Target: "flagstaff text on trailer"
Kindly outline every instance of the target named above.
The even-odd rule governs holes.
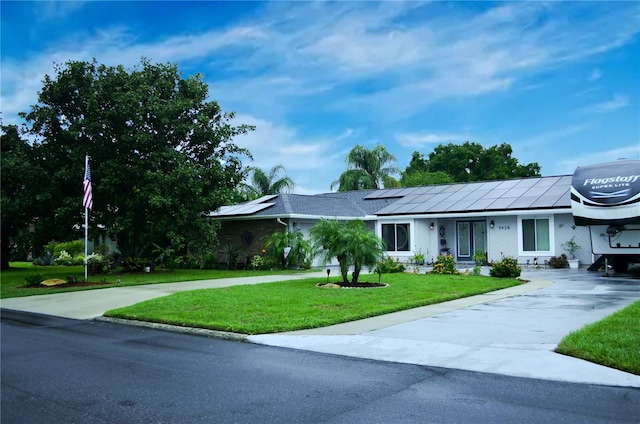
[[[640,178],[640,175],[631,175],[627,176],[620,176],[604,178],[591,178],[585,179],[583,185],[598,184],[605,185],[603,184],[618,183],[632,183],[636,181]]]

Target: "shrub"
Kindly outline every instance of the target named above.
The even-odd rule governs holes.
[[[471,275],[478,276],[482,275],[481,274],[481,266],[477,265],[475,265],[471,273]]]
[[[218,258],[216,254],[214,253],[208,253],[203,256],[202,261],[201,268],[209,270],[218,268]]]
[[[73,259],[71,255],[67,251],[63,250],[62,250],[55,256],[54,263],[57,265],[72,265],[73,263]]]
[[[28,286],[36,286],[40,284],[44,279],[42,275],[37,273],[35,273],[26,277],[25,278],[25,285]]]
[[[104,256],[96,253],[93,253],[87,256],[87,267],[88,273],[93,274],[91,275],[99,274],[104,272],[106,268],[107,261]]]
[[[256,255],[252,257],[251,262],[251,268],[255,270],[260,270],[265,269],[265,265],[266,263],[265,258],[259,255]]]
[[[439,255],[436,260],[432,269],[432,273],[439,274],[459,274],[459,272],[456,268],[456,264],[453,255]]]
[[[548,263],[553,268],[561,268],[568,267],[568,262],[567,255],[563,253],[561,256],[557,257],[555,256],[551,257]]]
[[[395,259],[389,256],[388,255],[385,259],[377,264],[373,271],[375,273],[381,274],[384,273],[386,274],[391,273],[400,273],[405,271],[405,265],[400,262],[399,259]]]
[[[517,264],[517,260],[509,257],[504,257],[501,261],[494,263],[494,264],[490,271],[490,275],[493,277],[502,278],[516,278],[520,276],[522,268]]]
[[[179,256],[174,258],[176,266],[181,269],[200,269],[200,259],[194,255],[190,254]]]
[[[41,255],[41,256],[37,258],[32,262],[36,265],[47,266],[54,264],[54,259],[53,254],[51,251],[47,251]]]
[[[145,260],[139,257],[128,257],[123,260],[121,265],[123,272],[142,272],[145,264]]]
[[[75,257],[75,256],[84,252],[84,244],[82,240],[77,240],[73,241],[65,242],[56,244],[53,250],[54,256],[58,256],[63,251],[67,252],[71,257]]]
[[[84,265],[84,254],[78,254],[73,257],[72,262],[73,265]]]

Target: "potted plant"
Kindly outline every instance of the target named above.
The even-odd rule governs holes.
[[[575,252],[581,248],[575,241],[575,235],[570,240],[562,244],[561,247],[568,253],[570,258],[568,260],[570,268],[575,269],[579,268],[579,259],[575,259]]]
[[[484,249],[479,248],[474,251],[473,259],[476,266],[482,266],[486,265],[487,260],[486,255]]]
[[[417,265],[424,265],[425,261],[425,255],[421,251],[417,251],[414,255],[412,259],[412,262]]]

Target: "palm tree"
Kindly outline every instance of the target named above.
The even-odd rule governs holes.
[[[346,158],[347,165],[348,169],[341,174],[340,178],[331,184],[331,189],[338,185],[338,191],[344,191],[366,189],[377,189],[385,186],[385,182],[392,181],[391,175],[401,172],[395,165],[397,160],[395,156],[388,152],[386,148],[381,145],[377,145],[370,150],[360,145],[356,145],[349,153]]]
[[[342,224],[336,220],[322,219],[315,224],[310,233],[311,238],[314,243],[314,250],[320,253],[323,263],[329,263],[334,256],[339,263],[343,283],[348,285],[348,271],[350,266],[354,267],[351,284],[356,284],[363,266],[373,266],[379,262],[385,250],[381,239],[360,220],[348,221]]]
[[[277,165],[272,167],[268,174],[260,168],[256,167],[250,167],[249,169],[252,173],[251,178],[251,182],[249,189],[258,197],[268,195],[279,194],[285,192],[291,192],[295,186],[293,180],[287,176],[283,165]],[[278,176],[281,171],[285,174],[282,178]]]

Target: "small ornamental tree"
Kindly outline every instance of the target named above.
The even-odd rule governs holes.
[[[266,241],[264,246],[267,251],[270,258],[284,269],[294,266],[299,266],[303,268],[309,267],[311,263],[312,250],[310,242],[304,238],[302,232],[298,231],[291,231],[287,228],[284,232],[273,232]],[[290,248],[289,254],[285,257],[284,253],[286,247]]]
[[[329,263],[335,256],[339,263],[343,284],[349,284],[348,271],[351,266],[354,268],[351,283],[356,285],[363,266],[373,267],[381,260],[385,251],[382,240],[366,227],[363,221],[357,220],[341,223],[336,220],[321,219],[311,230],[311,238],[317,251],[321,252],[323,263]]]

